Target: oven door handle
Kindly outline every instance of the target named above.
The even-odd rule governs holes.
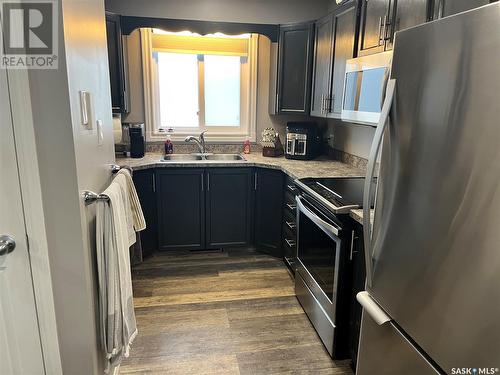
[[[321,228],[327,232],[336,235],[334,236],[339,236],[340,231],[341,229],[325,221],[318,216],[313,212],[306,207],[302,202],[300,196],[296,196],[297,209],[304,213],[308,218]]]

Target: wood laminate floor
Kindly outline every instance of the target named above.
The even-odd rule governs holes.
[[[133,269],[133,283],[137,322],[139,333],[132,347],[130,357],[123,362],[120,373],[125,374],[291,374],[352,374],[348,361],[332,361],[294,295],[294,284],[281,260],[250,250],[230,250],[222,252],[201,252],[166,255],[159,253]]]

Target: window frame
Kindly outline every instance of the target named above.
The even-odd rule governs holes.
[[[248,139],[252,142],[256,142],[257,92],[258,34],[251,34],[249,41],[247,63],[241,64],[240,99],[240,127],[222,126],[205,126],[205,120],[203,62],[198,61],[199,102],[200,108],[198,128],[175,128],[173,133],[170,133],[173,141],[183,141],[187,135],[195,135],[200,132],[207,130],[206,138],[207,142],[240,142]],[[153,83],[158,82],[157,64],[153,60],[152,29],[148,28],[140,28],[142,59],[144,95],[146,141],[163,141],[168,133],[159,131],[160,114],[159,105],[159,86]]]

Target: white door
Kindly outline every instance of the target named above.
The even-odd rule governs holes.
[[[36,310],[23,210],[16,153],[14,142],[14,134],[10,108],[10,103],[5,69],[0,69],[0,375],[18,375],[45,374]]]

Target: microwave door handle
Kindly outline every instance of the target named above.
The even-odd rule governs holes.
[[[395,94],[396,79],[390,79],[387,84],[386,95],[382,109],[380,118],[374,137],[370,152],[365,181],[363,200],[363,227],[365,251],[365,262],[367,286],[372,287],[372,239],[371,216],[371,198],[373,186],[373,180],[377,158],[380,150],[385,130],[389,121],[389,115]]]
[[[297,213],[298,215],[299,211],[303,213],[312,221],[321,228],[329,233],[333,233],[335,236],[339,236],[339,228],[336,227],[328,223],[322,219],[306,207],[302,202],[301,198],[298,196],[296,197],[297,209],[298,209]]]

